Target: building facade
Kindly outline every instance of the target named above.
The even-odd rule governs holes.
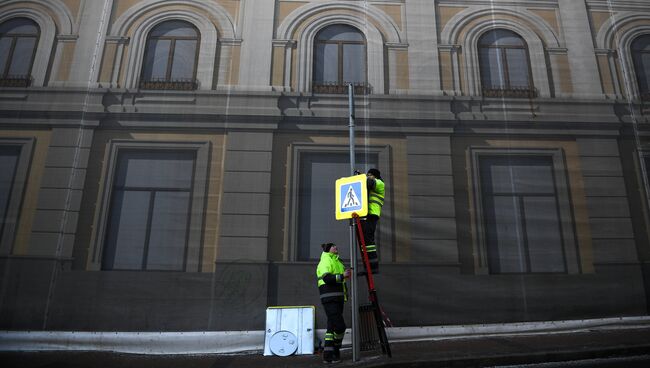
[[[319,305],[315,270],[321,242],[336,242],[348,248],[348,223],[334,221],[334,179],[349,175],[347,83],[355,88],[358,169],[379,168],[388,188],[379,228],[380,274],[377,281],[384,308],[396,326],[559,320],[648,314],[650,299],[650,248],[648,192],[650,153],[650,3],[646,0],[112,0],[1,0],[0,13],[0,328],[7,330],[136,331],[262,330],[267,305]]]

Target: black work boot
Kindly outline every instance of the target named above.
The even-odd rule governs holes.
[[[322,355],[324,363],[329,364],[333,362],[333,359],[334,351],[330,350],[324,350]]]
[[[340,354],[340,350],[339,348],[335,348],[332,355],[332,359],[331,363],[338,363],[341,361]]]

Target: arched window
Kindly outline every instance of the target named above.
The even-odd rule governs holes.
[[[319,93],[346,93],[348,83],[353,83],[356,93],[364,94],[369,92],[367,87],[366,44],[364,35],[356,28],[346,25],[331,25],[319,31],[315,38],[314,43],[313,86],[313,91]]]
[[[530,63],[526,42],[517,34],[511,31],[502,29],[497,29],[485,33],[478,42],[480,71],[483,95],[487,97],[534,97],[534,90],[531,78]]]
[[[639,37],[632,43],[631,48],[633,61],[637,79],[640,97],[645,100],[650,100],[650,35],[644,35]]]
[[[194,26],[187,22],[174,20],[161,23],[152,29],[148,36],[145,50],[140,84],[140,88],[149,89],[172,89],[191,90],[197,88],[196,75],[196,69],[199,47],[199,32]]]
[[[38,25],[32,20],[25,18],[15,18],[0,24],[0,86],[9,87],[28,87],[31,83],[32,77],[30,75],[39,38],[40,31]]]

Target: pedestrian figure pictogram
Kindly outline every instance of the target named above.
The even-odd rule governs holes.
[[[360,203],[358,198],[354,190],[352,185],[350,185],[346,195],[346,200],[343,206],[344,210],[345,209],[352,207],[356,207],[360,206]]]
[[[351,213],[360,210],[362,206],[362,201],[360,197],[361,191],[361,187],[360,183],[354,182],[356,183],[349,183],[342,186],[340,194],[341,211],[345,213]]]

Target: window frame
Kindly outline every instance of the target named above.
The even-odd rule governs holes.
[[[185,20],[177,19],[167,19],[157,24],[151,28],[147,34],[144,45],[145,45],[140,73],[140,80],[138,84],[140,89],[151,90],[194,90],[198,89],[198,83],[197,78],[198,66],[201,44],[201,34],[198,28],[193,24]],[[192,76],[190,81],[175,81],[171,79],[171,74],[173,67],[176,40],[191,40],[196,41],[196,48],[194,58],[193,71]],[[144,80],[144,73],[147,66],[145,62],[149,51],[149,45],[151,40],[167,40],[171,41],[167,61],[165,76],[165,80]],[[158,27],[167,22],[182,22],[188,24],[197,34],[196,38],[183,36],[151,36],[151,34]]]
[[[26,17],[14,17],[3,21],[0,25],[14,20],[21,19],[29,21],[35,26],[37,30],[36,34],[4,34],[0,33],[0,39],[6,37],[12,39],[7,61],[5,66],[5,70],[0,71],[0,87],[29,87],[32,83],[33,77],[32,72],[37,51],[41,37],[41,28],[38,23],[31,19]],[[16,43],[19,38],[32,38],[35,40],[31,55],[27,74],[23,76],[25,78],[18,78],[19,76],[12,77],[8,74],[12,64]]]
[[[563,149],[490,148],[482,147],[469,147],[469,155],[471,175],[468,184],[474,186],[470,190],[472,197],[474,214],[472,224],[474,242],[475,269],[478,274],[493,275],[541,274],[546,275],[569,274],[579,274],[583,270],[576,234],[574,212],[572,206],[569,183]],[[559,225],[561,229],[562,247],[563,255],[566,267],[566,272],[551,272],[537,273],[528,271],[521,273],[501,273],[493,272],[489,269],[487,239],[483,201],[483,193],[480,174],[479,160],[483,157],[496,157],[494,156],[535,157],[550,157],[552,162],[557,205],[559,214]]]
[[[494,28],[483,33],[479,36],[477,44],[478,65],[480,77],[481,93],[483,97],[504,97],[527,98],[535,98],[537,95],[534,84],[529,47],[525,39],[518,33],[508,29],[502,28]],[[505,88],[489,88],[485,84],[485,76],[481,64],[483,63],[482,52],[483,49],[496,49],[503,50],[500,54],[500,61],[504,68],[503,72]],[[510,84],[510,76],[508,68],[508,61],[506,49],[524,50],[526,54],[528,87],[524,89],[520,88],[513,88]],[[492,45],[486,46],[481,44],[481,40],[490,33],[499,31],[500,30],[507,31],[518,37],[523,42],[524,46],[518,46],[504,45],[506,46]]]
[[[5,217],[16,220],[11,224],[4,223],[0,229],[0,255],[9,255],[13,252],[15,236],[19,223],[22,203],[27,185],[28,174],[35,144],[35,138],[15,139],[8,139],[0,138],[0,145],[7,146],[19,147],[20,151],[7,206]]]
[[[211,147],[210,142],[148,141],[137,141],[111,140],[108,145],[105,162],[106,163],[100,189],[101,197],[96,210],[91,244],[92,248],[88,256],[88,267],[92,270],[101,270],[106,242],[109,218],[114,189],[114,184],[119,154],[124,151],[135,152],[149,152],[153,151],[164,152],[195,151],[195,156],[193,180],[191,194],[186,253],[183,271],[148,270],[127,270],[134,272],[201,272],[203,244],[202,244],[205,213],[207,197],[209,160]],[[123,270],[109,270],[120,272]]]
[[[314,93],[337,94],[347,94],[347,86],[343,78],[344,72],[343,68],[344,64],[344,45],[363,45],[364,65],[364,69],[365,73],[364,77],[365,81],[360,83],[353,83],[354,93],[364,95],[370,93],[370,88],[368,82],[368,49],[367,40],[365,34],[355,27],[347,24],[331,24],[318,31],[314,37],[313,44],[313,48],[312,71],[316,70],[315,66],[317,61],[316,59],[318,55],[317,51],[318,45],[337,44],[337,79],[336,84],[332,84],[325,80],[323,84],[317,84],[315,80],[315,73],[312,72],[312,78],[311,88]],[[329,27],[344,26],[354,29],[363,39],[363,41],[343,41],[321,40],[317,37]]]

